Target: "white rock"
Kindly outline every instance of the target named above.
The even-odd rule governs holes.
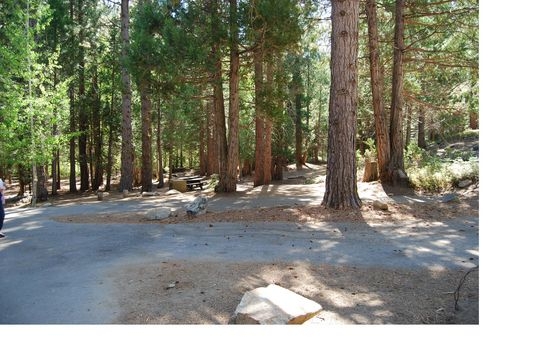
[[[160,220],[168,218],[171,214],[171,209],[167,207],[159,207],[157,208],[153,208],[148,210],[145,214],[145,218],[148,220]]]
[[[208,203],[207,198],[203,195],[199,196],[197,196],[186,208],[186,213],[190,216],[195,216],[197,215],[206,213],[207,201]]]
[[[237,307],[229,323],[238,324],[301,324],[313,317],[322,310],[322,306],[317,303],[287,289],[281,287],[271,283],[268,287],[261,287],[245,293],[240,303]]]
[[[175,189],[171,189],[169,190],[164,194],[168,196],[181,194],[181,192]]]
[[[384,202],[377,200],[376,199],[373,203],[374,210],[375,209],[384,210],[388,210],[388,204]]]
[[[145,197],[158,196],[159,194],[159,192],[142,192],[142,196]]]

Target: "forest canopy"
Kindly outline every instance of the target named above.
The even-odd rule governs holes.
[[[310,163],[326,163],[329,154],[330,94],[333,82],[331,75],[331,29],[339,19],[331,17],[333,1],[313,0],[3,0],[0,4],[0,177],[18,180],[21,194],[30,187],[39,201],[57,193],[62,179],[69,179],[69,191],[150,189],[163,186],[174,170],[194,169],[203,176],[218,175],[216,191],[233,192],[239,176],[252,176],[254,187],[281,178],[281,167],[294,162],[298,168]],[[358,6],[357,24],[356,91],[354,150],[362,158],[375,153],[383,181],[388,168],[387,181],[395,181],[398,169],[404,173],[403,154],[411,144],[423,150],[430,144],[479,127],[478,98],[479,3],[475,0],[347,1],[344,6]]]

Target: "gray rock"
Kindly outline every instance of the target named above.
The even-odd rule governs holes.
[[[99,191],[97,193],[97,199],[101,201],[102,200],[103,200],[109,196],[110,195],[109,192]]]
[[[229,323],[234,324],[301,324],[313,317],[322,310],[322,306],[317,303],[287,289],[281,287],[271,283],[268,287],[261,287],[245,293],[240,303],[237,307]]]
[[[168,196],[181,194],[181,192],[175,189],[171,189],[169,190],[164,194]]]
[[[458,183],[458,187],[461,188],[465,188],[469,186],[473,183],[473,181],[469,179],[464,179],[466,180],[463,180]]]
[[[153,208],[149,210],[145,213],[145,219],[150,220],[160,220],[168,218],[171,214],[171,209],[167,207],[159,207],[157,208]]]
[[[373,203],[373,207],[374,209],[383,210],[388,210],[388,204],[384,202],[377,200],[376,199]]]
[[[449,193],[451,194],[447,194],[442,197],[441,200],[442,203],[446,203],[450,202],[455,201],[459,198],[458,197],[455,193]]]
[[[201,195],[195,198],[186,208],[186,213],[191,217],[206,213],[206,209],[208,200],[205,196]]]
[[[142,192],[142,196],[145,197],[158,196],[159,194],[159,192]]]

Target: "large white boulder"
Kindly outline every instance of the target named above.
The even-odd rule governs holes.
[[[261,287],[245,293],[235,311],[229,323],[234,324],[301,324],[313,317],[322,310],[322,306],[315,302],[289,290],[274,284],[265,287]]]

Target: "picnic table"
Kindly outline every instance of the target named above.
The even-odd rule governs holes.
[[[189,189],[189,190],[193,190],[195,187],[199,187],[202,191],[204,185],[207,183],[204,181],[204,177],[198,176],[190,176],[192,177],[188,177],[182,178],[186,180],[186,184]]]
[[[171,179],[170,187],[177,190],[182,192],[186,192],[194,189],[198,187],[202,190],[203,188],[208,182],[204,176],[182,176],[180,177],[173,175],[173,179]]]

